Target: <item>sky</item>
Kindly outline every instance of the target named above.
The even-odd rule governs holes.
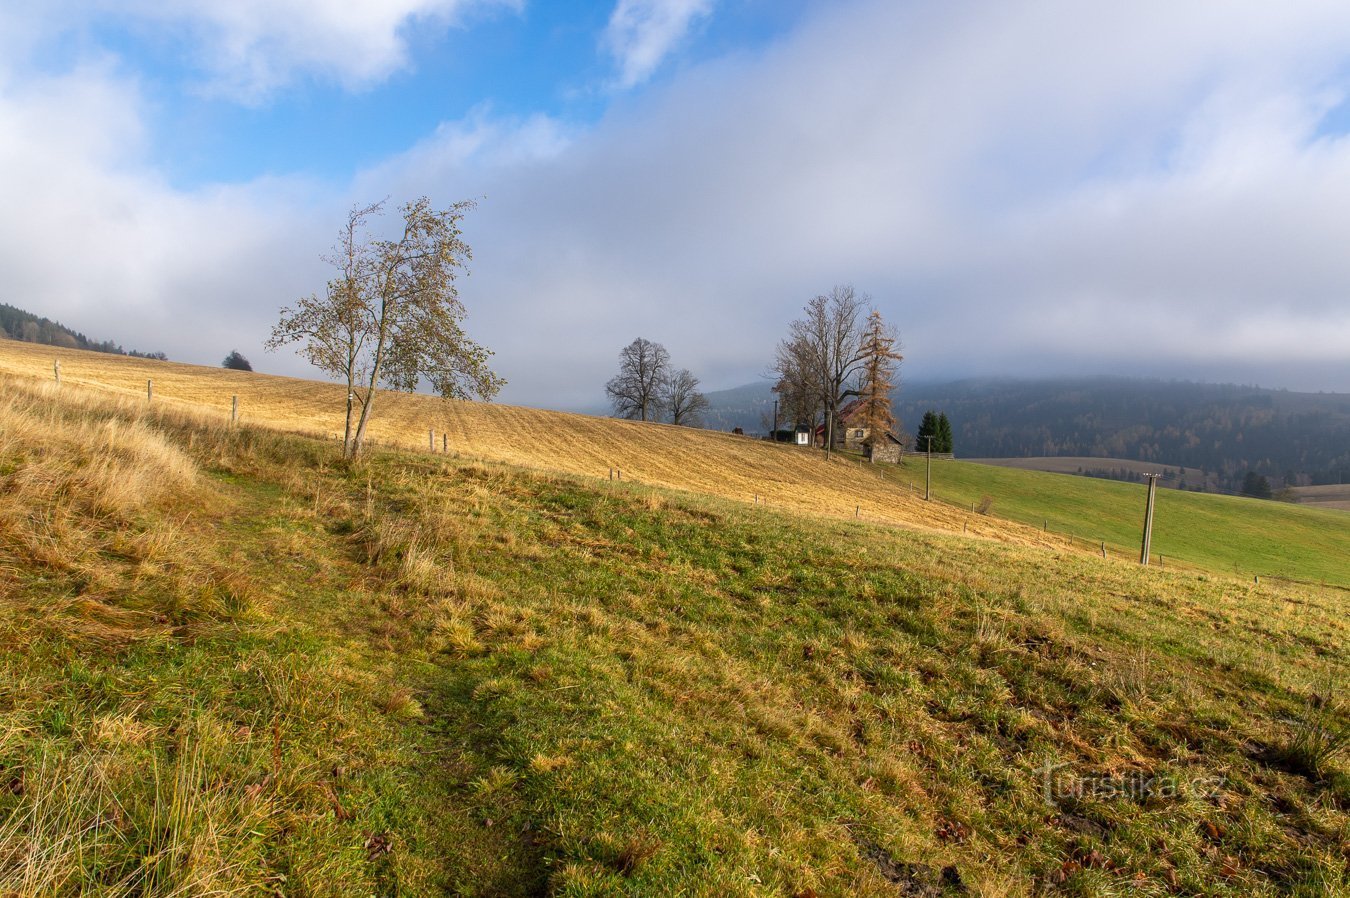
[[[317,377],[295,354],[262,350],[281,307],[323,288],[331,272],[323,261],[349,208],[378,200],[478,201],[463,225],[475,258],[460,288],[470,336],[493,350],[504,402],[558,408],[597,407],[622,347],[638,335],[660,342],[711,391],[760,379],[790,321],[809,298],[846,282],[865,294],[902,335],[905,379],[1114,374],[1236,382],[1308,390],[1350,391],[1350,8],[1341,0],[1090,3],[1029,0],[941,3],[894,0],[387,0],[0,0],[0,300],[61,321],[93,338],[210,365],[237,348],[261,371]]]

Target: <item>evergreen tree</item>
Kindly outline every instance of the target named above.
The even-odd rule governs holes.
[[[938,417],[936,412],[929,410],[924,414],[916,436],[916,449],[921,452],[930,450],[929,438],[932,438],[931,451],[939,451],[938,444]]]
[[[936,423],[936,432],[934,440],[934,452],[953,453],[953,435],[951,425],[947,415],[944,411],[938,417]]]
[[[1252,497],[1263,499],[1272,499],[1272,490],[1267,478],[1249,469],[1244,478],[1241,490],[1242,494]]]

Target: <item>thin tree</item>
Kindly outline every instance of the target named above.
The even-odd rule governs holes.
[[[779,396],[781,414],[785,420],[794,424],[805,424],[814,429],[823,408],[824,388],[819,379],[818,368],[805,341],[797,338],[781,341],[776,350],[774,363],[768,374],[774,379],[773,392]]]
[[[882,444],[896,425],[891,396],[896,384],[898,364],[904,357],[895,349],[898,337],[883,321],[879,311],[873,310],[868,317],[861,343],[863,362],[859,394],[863,422],[868,431],[866,445],[869,451]]]
[[[373,239],[368,236],[369,221],[383,211],[383,202],[352,208],[332,256],[325,259],[339,270],[322,298],[314,295],[300,299],[293,308],[285,308],[266,345],[270,351],[294,342],[302,343],[301,353],[320,370],[344,380],[347,390],[343,456],[353,458],[361,451],[378,387],[411,392],[423,381],[444,398],[492,398],[506,382],[487,367],[491,352],[469,339],[461,324],[467,313],[454,282],[473,256],[460,231],[463,217],[475,204],[462,200],[445,210],[436,210],[425,196],[401,207],[401,228],[394,239]]]
[[[700,380],[687,369],[680,369],[669,376],[666,380],[663,391],[663,404],[673,424],[698,427],[702,422],[702,415],[709,407],[709,402],[703,393],[699,391]]]
[[[620,372],[607,383],[605,388],[616,416],[644,421],[653,420],[660,411],[662,398],[670,372],[670,355],[661,344],[639,337],[620,351]]]

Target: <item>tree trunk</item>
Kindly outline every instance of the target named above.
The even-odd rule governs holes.
[[[362,447],[374,394],[374,387],[370,386],[362,406],[357,428],[347,458],[352,459],[359,455]]]

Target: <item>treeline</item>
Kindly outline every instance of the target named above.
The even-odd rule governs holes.
[[[1278,487],[1350,482],[1350,395],[1298,393],[1243,386],[1117,378],[1033,380],[1005,380],[909,385],[896,399],[902,419],[914,420],[928,408],[941,407],[949,412],[962,456],[971,457],[1083,456],[1132,459],[1196,469],[1188,484],[1242,493],[1252,472]]]
[[[161,360],[167,360],[167,355],[161,352],[144,353],[133,350],[124,350],[120,345],[110,341],[95,341],[58,323],[6,304],[0,304],[0,339],[9,339],[36,344]]]

